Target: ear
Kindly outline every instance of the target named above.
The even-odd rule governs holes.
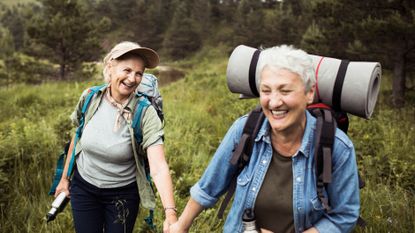
[[[309,91],[306,93],[307,101],[308,104],[312,104],[314,99],[315,91],[315,85],[312,85]]]
[[[108,61],[106,65],[108,69],[111,69],[113,66],[113,62],[111,59],[109,62]]]

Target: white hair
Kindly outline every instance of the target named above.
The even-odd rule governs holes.
[[[315,73],[311,57],[307,53],[302,50],[294,48],[293,46],[282,45],[269,48],[262,50],[258,62],[257,77],[261,74],[263,70],[267,67],[279,69],[285,69],[297,74],[301,77],[305,86],[305,90],[309,91],[316,81],[315,77]]]

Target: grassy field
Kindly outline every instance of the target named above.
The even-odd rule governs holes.
[[[36,2],[35,0],[3,0],[0,2],[7,6],[14,6],[18,4],[23,4],[27,3]]]
[[[79,83],[51,83],[35,86],[20,85],[1,89],[0,102],[0,228],[2,232],[74,232],[70,210],[70,206],[53,222],[46,224],[44,217],[53,199],[47,195],[55,165],[56,158],[64,143],[69,139],[72,128],[68,118],[82,90],[99,81],[91,81]],[[206,49],[190,60],[169,65],[179,67],[187,72],[185,78],[162,88],[166,118],[166,151],[173,176],[175,188],[175,195],[179,211],[183,209],[189,194],[189,188],[197,181],[229,126],[237,117],[247,112],[256,104],[258,100],[238,100],[237,96],[227,91],[225,73],[229,49],[219,47],[215,49]],[[369,224],[364,230],[357,228],[354,232],[412,232],[415,228],[415,142],[415,94],[413,90],[407,94],[407,106],[399,110],[393,109],[387,104],[391,91],[390,75],[386,73],[382,81],[382,89],[376,109],[372,119],[368,121],[355,117],[351,117],[350,136],[355,143],[360,170],[367,185],[361,192],[362,202],[362,214]],[[221,232],[222,222],[216,218],[217,207],[203,212],[194,223],[191,232]],[[144,212],[137,221],[135,232],[149,232],[142,220]],[[162,210],[159,202],[155,218],[158,227],[162,222]]]

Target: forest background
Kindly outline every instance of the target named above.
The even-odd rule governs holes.
[[[365,229],[356,228],[355,232],[412,232],[415,228],[415,80],[414,76],[415,48],[415,2],[411,0],[209,0],[125,0],[121,1],[101,0],[1,0],[0,6],[0,232],[74,232],[69,206],[53,223],[45,224],[44,217],[52,200],[47,194],[51,181],[57,155],[74,130],[68,118],[83,88],[101,83],[101,60],[105,52],[119,41],[130,40],[155,49],[160,52],[162,65],[175,71],[173,76],[185,76],[173,83],[162,84],[173,75],[160,68],[149,71],[159,76],[166,114],[166,150],[176,190],[175,195],[179,211],[183,209],[189,194],[189,189],[199,178],[227,129],[234,120],[257,104],[256,100],[240,100],[226,89],[226,70],[227,60],[233,48],[240,44],[256,47],[267,47],[279,44],[292,44],[313,54],[357,61],[364,60],[381,62],[383,70],[381,90],[373,117],[369,121],[351,115],[349,134],[355,145],[360,170],[367,185],[361,192],[363,216],[369,224]],[[220,232],[223,222],[216,218],[217,207],[204,212],[196,221],[191,232]],[[144,212],[136,224],[136,232],[150,232],[142,220]],[[163,217],[160,202],[155,217],[157,227],[161,226]]]

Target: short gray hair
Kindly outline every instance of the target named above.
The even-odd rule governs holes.
[[[305,90],[309,91],[316,81],[314,68],[311,57],[303,50],[297,49],[292,46],[284,45],[267,48],[262,50],[258,62],[258,71],[257,76],[261,74],[264,68],[269,67],[280,69],[285,69],[297,74],[301,77],[305,86]]]

